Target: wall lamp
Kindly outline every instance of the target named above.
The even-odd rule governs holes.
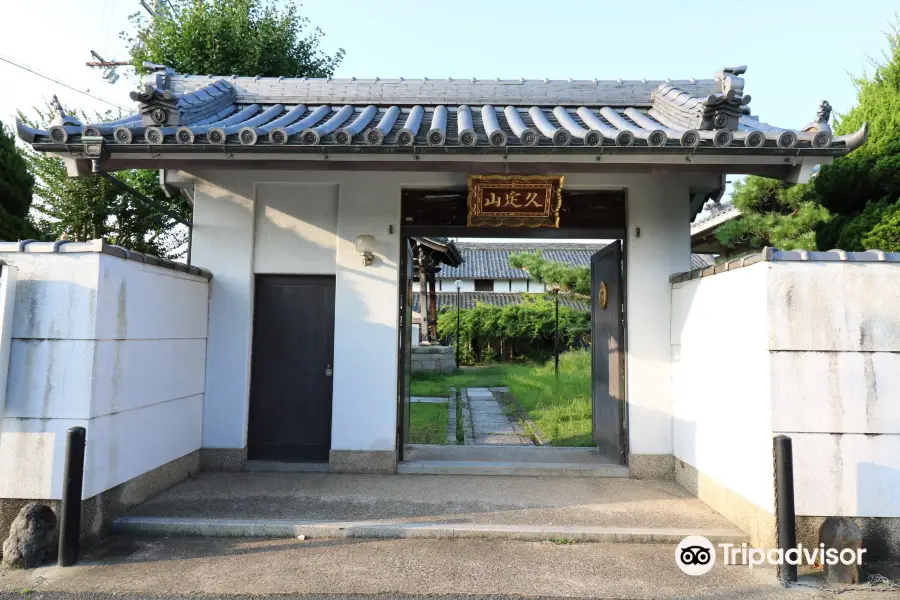
[[[371,235],[358,235],[356,239],[356,248],[362,257],[364,266],[370,266],[373,264],[374,254],[373,255],[376,243],[375,237]]]

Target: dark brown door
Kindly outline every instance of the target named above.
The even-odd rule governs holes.
[[[330,276],[258,275],[256,279],[248,443],[248,458],[258,460],[311,461],[327,461],[330,449],[331,425],[335,278]]]
[[[409,241],[405,239],[403,251],[401,253],[401,272],[405,275],[400,287],[399,306],[399,359],[398,378],[398,448],[399,460],[403,460],[404,446],[409,442],[410,420],[410,389],[412,330],[412,302],[413,260],[412,249]]]
[[[601,452],[624,465],[625,455],[624,333],[623,271],[621,242],[617,240],[592,256],[591,263],[592,289],[591,307],[592,343],[592,426],[593,440]]]

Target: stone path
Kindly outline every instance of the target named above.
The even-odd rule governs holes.
[[[465,426],[472,432],[472,436],[466,436],[466,444],[489,445],[534,445],[527,435],[514,417],[507,416],[501,404],[495,397],[491,389],[487,388],[467,388],[465,403],[469,410],[464,412]]]

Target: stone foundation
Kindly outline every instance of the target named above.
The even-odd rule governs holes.
[[[204,471],[222,471],[237,472],[246,470],[247,456],[247,448],[200,448],[200,468]]]
[[[109,535],[111,522],[123,514],[132,507],[158,494],[200,470],[200,451],[194,451],[112,488],[82,501],[81,526],[81,541],[86,544],[92,544]],[[0,502],[0,534],[4,540],[8,535],[9,528],[14,518],[25,504],[34,501],[49,505],[58,516],[60,500],[2,498]]]
[[[628,464],[631,477],[637,479],[674,479],[674,456],[669,454],[660,455],[638,454],[630,454]]]
[[[343,450],[331,450],[329,457],[329,472],[336,473],[394,474],[397,470],[397,453],[393,451],[365,451]]]
[[[759,548],[772,548],[776,546],[775,513],[764,510],[720,483],[698,471],[694,467],[677,458],[675,463],[675,481],[748,534],[752,546]]]
[[[451,373],[456,369],[455,354],[455,349],[451,346],[426,346],[420,345],[411,348],[411,369],[412,373],[430,372],[443,373]]]

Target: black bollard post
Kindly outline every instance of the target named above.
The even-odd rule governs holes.
[[[78,560],[81,517],[82,491],[86,437],[86,431],[84,427],[73,427],[67,430],[63,490],[60,512],[60,524],[58,554],[58,565],[62,567],[74,565]]]
[[[777,544],[783,555],[789,550],[797,547],[796,532],[792,448],[792,441],[790,437],[783,435],[774,436],[774,456],[775,478],[776,508]],[[780,578],[789,582],[797,582],[797,566],[784,563],[779,567]]]

